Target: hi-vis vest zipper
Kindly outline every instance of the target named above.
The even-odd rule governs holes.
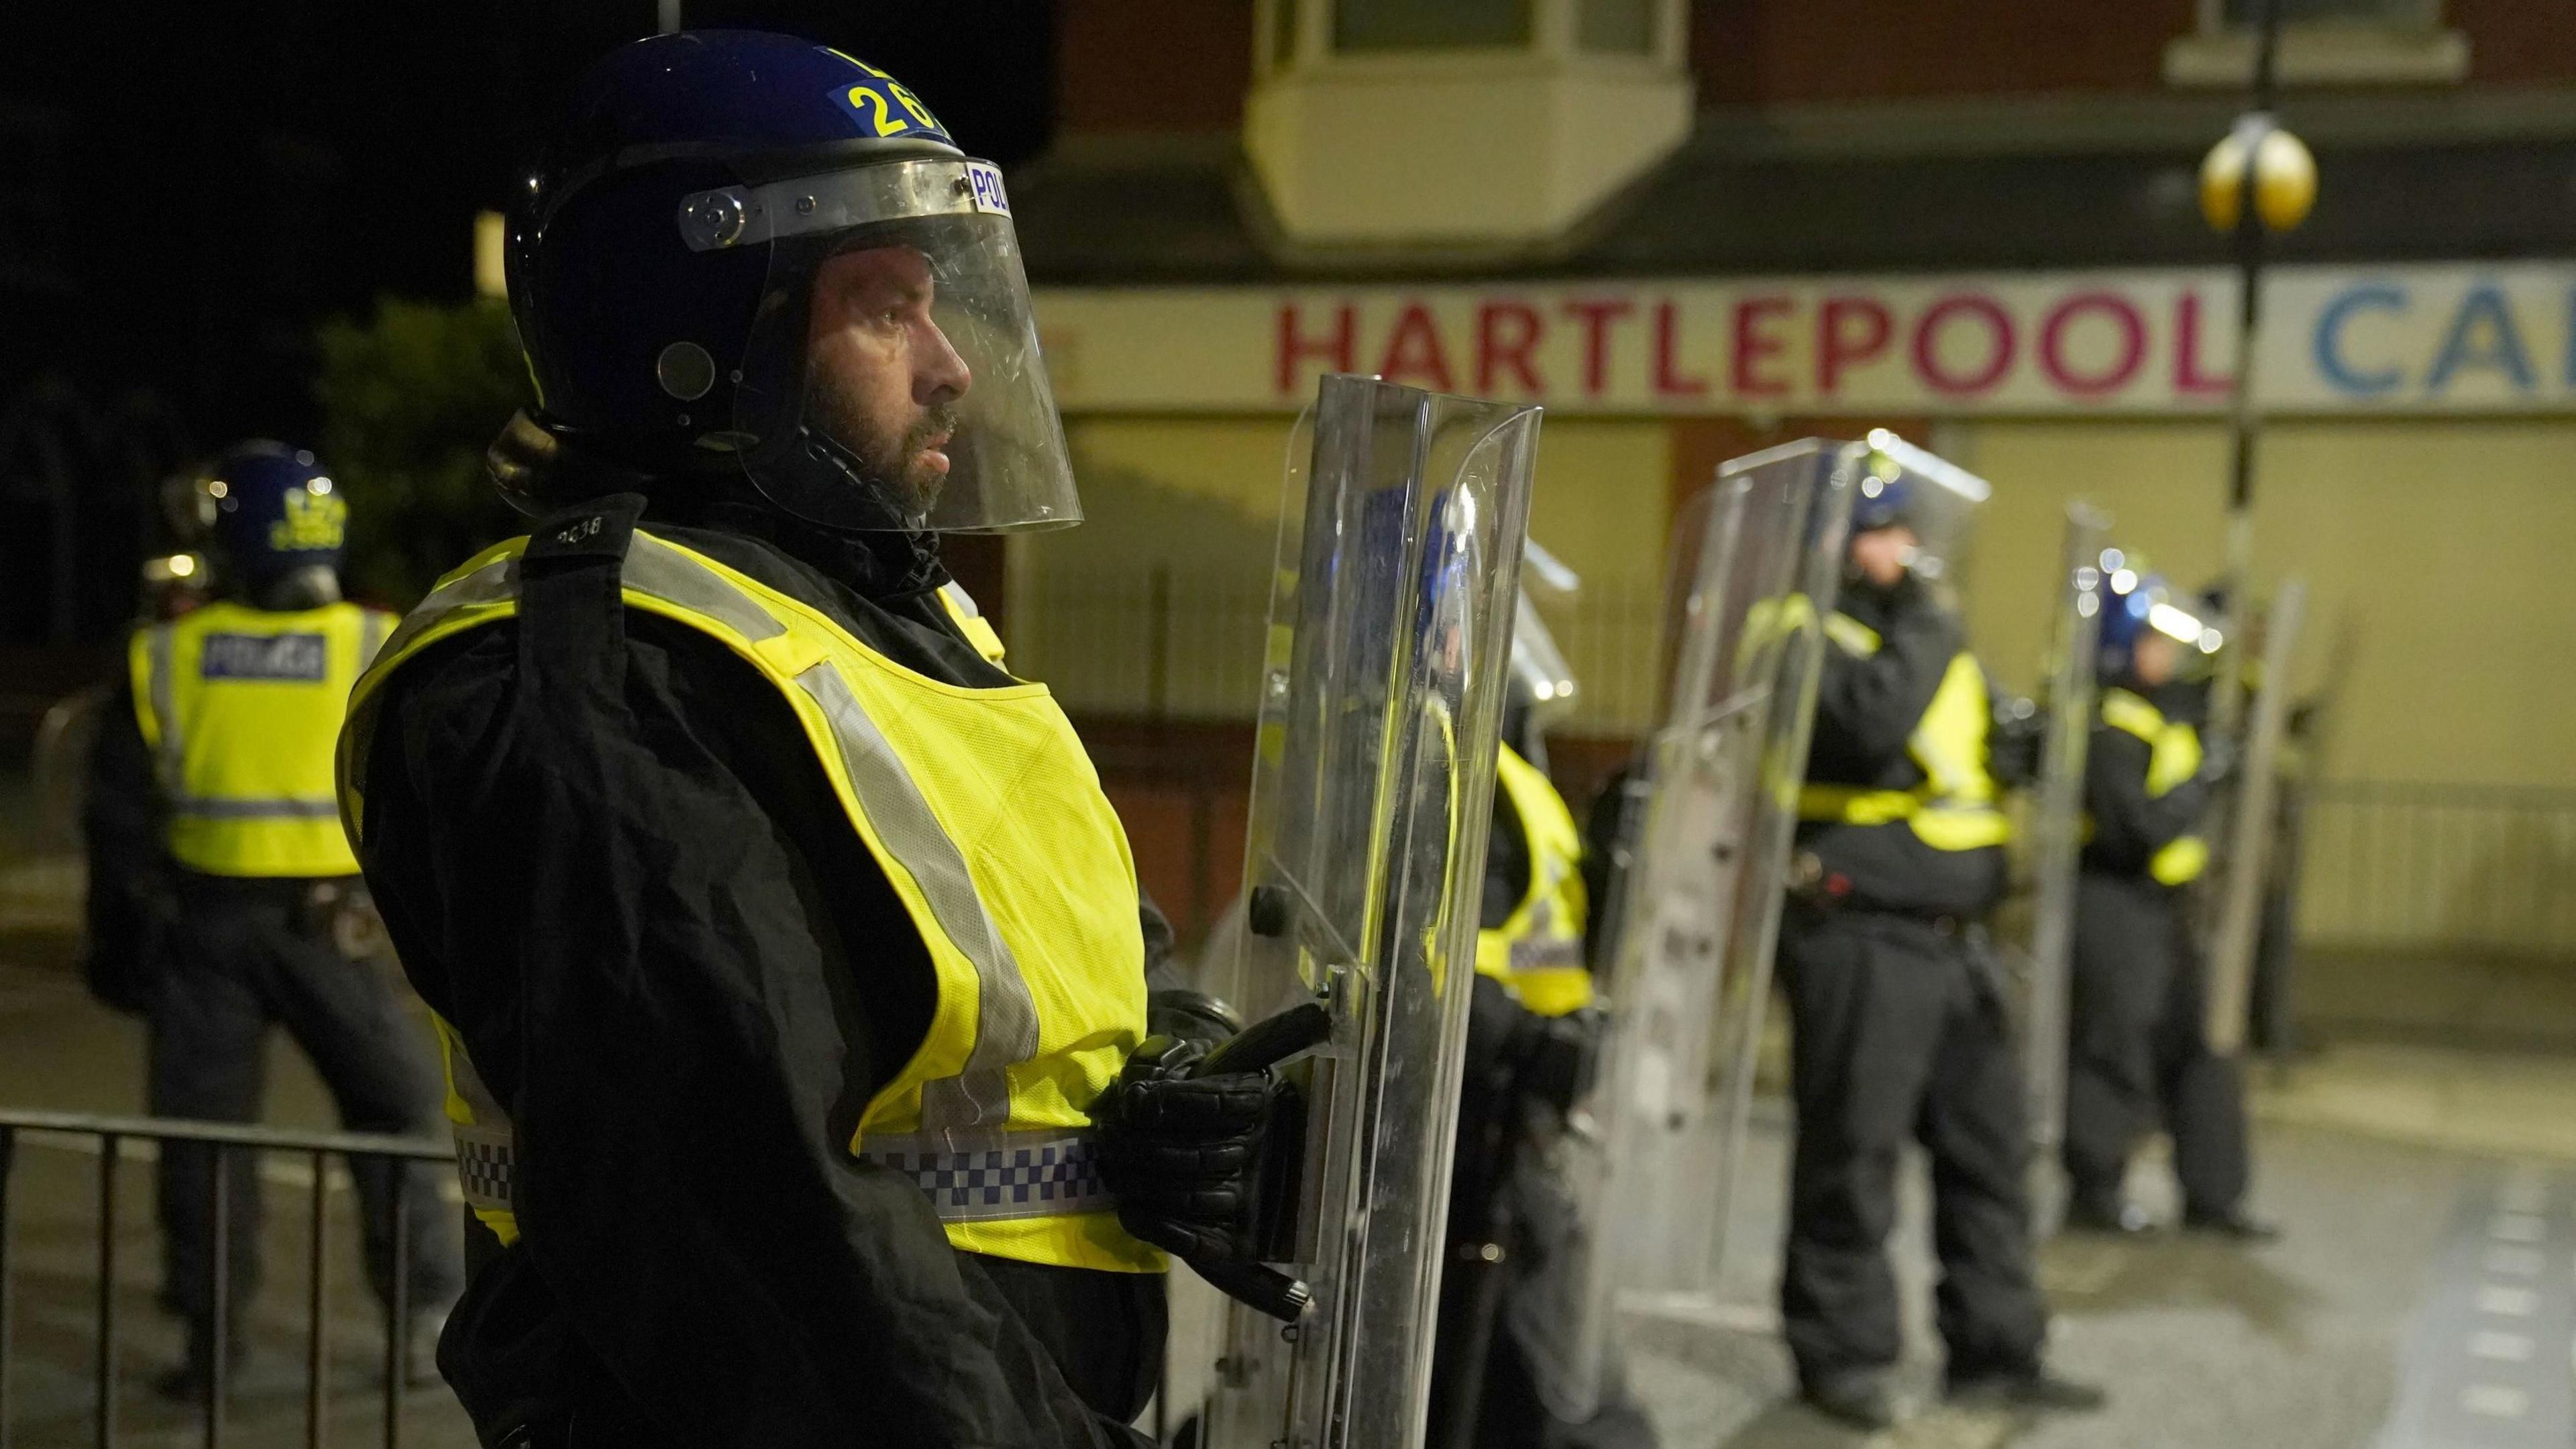
[[[2145,787],[2149,799],[2159,798],[2191,779],[2202,765],[2203,751],[2196,731],[2189,723],[2170,721],[2150,702],[2129,690],[2113,688],[2102,693],[2100,711],[2103,722],[2149,743],[2152,752]],[[2210,854],[2205,841],[2196,835],[2185,835],[2168,842],[2150,859],[2149,872],[2153,879],[2166,886],[2180,886],[2195,879],[2204,871]],[[2090,837],[2091,821],[2088,815],[2084,832]]]
[[[1546,775],[1506,745],[1500,747],[1498,782],[1504,799],[1519,818],[1527,845],[1530,879],[1528,889],[1509,917],[1497,927],[1478,933],[1477,972],[1500,980],[1523,1006],[1542,1016],[1561,1016],[1579,1009],[1592,1001],[1592,981],[1582,955],[1587,903],[1581,869],[1581,835],[1568,806]]]
[[[1936,690],[1908,739],[1908,753],[1926,779],[1910,791],[1809,783],[1800,791],[1799,818],[1872,826],[1902,820],[1929,846],[1950,852],[2003,845],[2010,837],[2009,823],[1996,804],[1998,790],[1986,764],[1991,708],[1983,673],[1971,654],[1962,650],[1949,661]],[[1839,610],[1825,618],[1825,632],[1831,645],[1863,658],[1875,655],[1883,645],[1879,634]]]
[[[157,761],[157,775],[168,812],[164,842],[175,860],[197,872],[229,877],[328,877],[354,875],[359,869],[342,826],[329,763],[354,684],[393,626],[392,616],[347,602],[291,612],[264,611],[226,600],[136,632],[128,658],[139,729]]]
[[[912,1060],[865,1106],[849,1151],[911,1177],[931,1201],[956,1249],[1043,1264],[1129,1272],[1162,1272],[1164,1257],[1123,1231],[1097,1169],[1086,1111],[1145,1033],[1146,1003],[1137,889],[1125,835],[1072,728],[1043,684],[971,689],[923,677],[878,654],[823,614],[710,558],[637,530],[621,563],[625,605],[705,631],[751,665],[790,704],[856,832],[884,871],[929,951],[938,984],[932,1022]],[[494,547],[451,574],[401,623],[379,664],[359,682],[341,755],[341,792],[354,837],[363,822],[362,784],[376,696],[385,679],[432,643],[515,614],[522,538]],[[467,1202],[506,1244],[518,1235],[509,1197],[516,1133],[445,1022],[438,1023]],[[999,662],[1000,640],[954,585],[944,596],[951,617],[986,658]]]

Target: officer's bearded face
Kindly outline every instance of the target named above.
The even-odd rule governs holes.
[[[897,246],[844,252],[825,261],[814,280],[807,347],[806,419],[857,457],[870,481],[899,489],[908,511],[926,515],[943,488],[952,463],[946,450],[956,426],[958,401],[972,385],[971,371],[931,316],[937,283],[927,258],[915,249]]]
[[[1856,534],[1850,539],[1849,552],[1853,572],[1878,589],[1892,588],[1904,577],[1919,541],[1913,529],[1901,523]]]

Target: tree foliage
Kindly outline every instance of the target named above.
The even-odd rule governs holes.
[[[349,586],[357,597],[402,608],[417,600],[438,577],[487,544],[521,531],[520,520],[484,479],[483,451],[514,409],[530,404],[532,392],[508,310],[498,302],[440,303],[383,298],[367,321],[334,319],[321,327],[316,392],[324,417],[317,450],[348,490],[351,520]]]

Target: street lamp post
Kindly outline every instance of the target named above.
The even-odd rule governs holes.
[[[2252,551],[2253,460],[2259,425],[2256,384],[2263,273],[2269,232],[2297,226],[2313,203],[2316,188],[2314,164],[2304,145],[2275,119],[2281,0],[2257,0],[2251,104],[2203,161],[2200,198],[2205,217],[2215,229],[2233,234],[2239,285],[2238,349],[2230,403],[2231,467],[2221,580],[2230,610],[2242,614],[2249,606],[2247,587]],[[2244,630],[2231,628],[2211,706],[2216,726],[2232,730],[2242,710],[2242,684],[2233,657]]]

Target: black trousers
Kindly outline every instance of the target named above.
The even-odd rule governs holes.
[[[2069,1012],[2070,1045],[2063,1155],[2075,1204],[2116,1213],[2129,1157],[2140,1138],[2162,1121],[2175,1141],[2174,1165],[2188,1213],[2228,1214],[2240,1206],[2250,1175],[2243,1083],[2238,1063],[2210,1052],[2204,1036],[2205,968],[2191,939],[2180,893],[2146,878],[2087,872],[2079,879]]]
[[[242,1124],[258,1118],[265,1086],[265,1039],[270,1023],[282,1024],[320,1072],[346,1130],[428,1136],[441,1130],[443,1090],[425,1025],[407,1016],[387,976],[370,964],[345,958],[306,901],[313,882],[190,876],[181,889],[185,924],[149,1014],[149,1109],[157,1115]],[[456,1215],[439,1199],[448,1168],[440,1164],[362,1159],[347,1163],[361,1201],[365,1257],[372,1287],[387,1302],[394,1284],[397,1200],[403,1201],[407,1302],[417,1311],[441,1310],[461,1292],[462,1266]],[[174,1141],[163,1146],[158,1167],[159,1212],[165,1243],[163,1303],[189,1321],[194,1352],[204,1353],[217,1309],[211,1294],[216,1149]],[[227,1325],[235,1331],[261,1279],[259,1154],[232,1148],[221,1152],[226,1177]]]
[[[1793,905],[1783,921],[1779,960],[1792,1014],[1796,1128],[1782,1297],[1785,1336],[1804,1383],[1895,1364],[1902,1348],[1899,1303],[1885,1244],[1895,1225],[1900,1148],[1911,1135],[1931,1158],[1934,1244],[1941,1266],[1936,1316],[1953,1380],[2028,1371],[2038,1366],[2047,1313],[2033,1277],[2025,1177],[2028,1143],[2020,1066],[2009,1039],[1998,976],[1983,944],[1927,921],[1855,910],[1816,914]]]

